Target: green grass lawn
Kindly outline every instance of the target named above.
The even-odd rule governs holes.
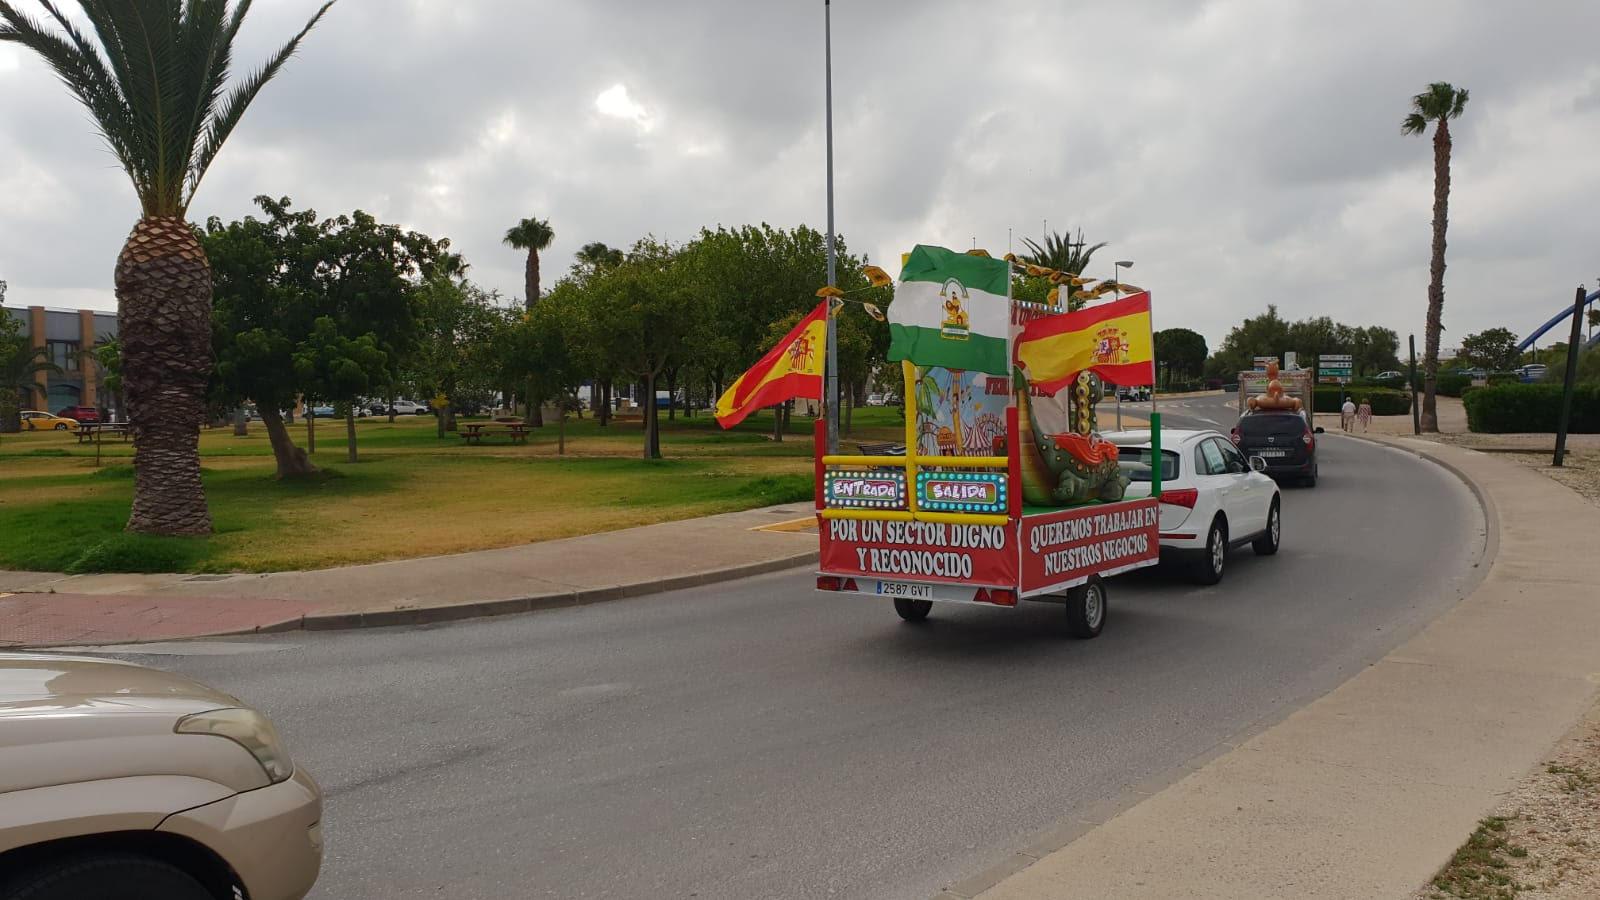
[[[784,442],[771,441],[772,419],[764,412],[726,433],[707,415],[662,424],[663,461],[642,461],[642,426],[635,420],[602,428],[591,419],[569,420],[567,456],[556,456],[556,426],[539,429],[527,447],[497,443],[469,446],[453,433],[437,438],[433,417],[359,420],[356,433],[361,462],[347,464],[344,422],[318,421],[316,463],[326,471],[320,478],[276,481],[265,431],[255,422],[248,437],[235,437],[227,427],[202,432],[204,476],[217,533],[207,538],[152,538],[122,533],[132,495],[131,447],[119,442],[103,444],[98,467],[93,446],[78,444],[74,436],[50,432],[0,436],[0,568],[52,571],[266,571],[319,567],[499,547],[792,501],[811,496],[811,420],[796,418]],[[893,440],[903,429],[896,409],[856,410],[852,440]],[[304,447],[304,425],[296,425],[292,435]]]

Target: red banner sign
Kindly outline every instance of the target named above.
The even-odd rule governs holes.
[[[1022,559],[1022,590],[1024,594],[1074,586],[1092,575],[1108,576],[1152,563],[1159,558],[1157,501],[1150,499],[1087,507],[1025,518],[1021,527]]]
[[[820,571],[829,574],[861,576],[891,581],[937,582],[977,586],[1014,588],[1017,583],[1018,552],[1015,526],[956,525],[941,523],[825,519],[820,526]]]

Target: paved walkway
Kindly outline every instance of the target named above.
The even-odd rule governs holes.
[[[710,583],[798,565],[817,558],[814,524],[803,531],[773,531],[767,527],[813,516],[810,502],[740,512],[487,551],[301,572],[229,575],[83,575],[0,572],[0,647],[123,643],[217,634],[425,623],[580,604]]]
[[[1031,848],[945,893],[949,899],[1232,897],[1361,898],[1406,896],[1435,873],[1485,813],[1590,709],[1600,685],[1600,575],[1592,557],[1594,535],[1600,534],[1600,511],[1569,490],[1513,461],[1433,442],[1383,437],[1384,442],[1437,460],[1466,475],[1484,497],[1498,528],[1490,570],[1476,592],[1394,652],[1324,697],[1257,735],[1246,735],[1135,793],[1133,801],[1063,826]]]

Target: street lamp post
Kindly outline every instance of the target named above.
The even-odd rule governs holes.
[[[1130,268],[1134,265],[1133,261],[1114,261],[1114,294],[1116,299],[1120,299],[1120,268]],[[1121,385],[1118,384],[1116,394],[1116,413],[1117,431],[1122,430]],[[1152,386],[1152,396],[1154,390]]]
[[[836,258],[834,204],[833,140],[831,90],[831,1],[824,0],[825,14],[825,107],[827,212],[826,265],[827,285],[836,286]],[[837,453],[839,442],[839,402],[837,325],[831,307],[833,300],[829,298],[830,309],[826,319],[826,373],[824,393],[824,405],[826,420],[827,453]]]

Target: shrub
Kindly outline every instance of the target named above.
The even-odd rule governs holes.
[[[1358,404],[1364,397],[1371,403],[1374,415],[1405,415],[1411,412],[1411,398],[1409,392],[1383,388],[1357,387],[1346,389],[1342,394]],[[1318,386],[1315,390],[1315,412],[1336,413],[1340,411],[1342,403],[1341,392],[1338,386]]]
[[[74,561],[65,568],[71,574],[114,572],[159,573],[189,571],[207,553],[206,538],[156,536],[127,533],[121,533],[92,544]]]
[[[1562,386],[1549,384],[1508,384],[1481,388],[1469,392],[1464,401],[1470,430],[1479,433],[1553,433],[1558,429],[1562,400]],[[1570,431],[1574,433],[1600,433],[1600,385],[1576,385],[1573,399]]]

